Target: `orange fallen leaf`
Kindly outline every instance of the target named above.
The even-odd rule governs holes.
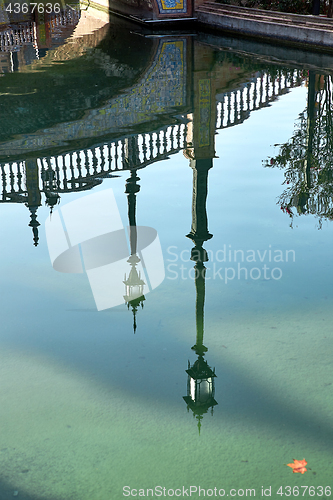
[[[299,473],[304,474],[305,470],[306,472],[307,470],[305,466],[307,465],[307,461],[305,459],[301,460],[299,460],[293,459],[294,463],[287,464],[287,466],[291,467],[293,469],[293,473]]]

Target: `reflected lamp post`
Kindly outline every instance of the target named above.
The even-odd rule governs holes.
[[[30,213],[30,222],[28,226],[32,228],[33,236],[34,246],[37,246],[39,241],[38,228],[40,224],[37,219],[37,211],[41,203],[41,193],[39,187],[39,175],[37,161],[36,159],[30,159],[25,161],[26,183],[26,188],[28,196],[26,205],[29,209]]]
[[[212,415],[214,406],[218,404],[214,398],[215,392],[215,383],[214,379],[216,378],[215,370],[210,367],[204,357],[208,349],[203,343],[204,329],[204,312],[205,290],[205,277],[206,269],[203,263],[203,259],[208,260],[207,253],[201,246],[201,252],[198,252],[198,247],[193,249],[191,260],[197,259],[194,267],[195,271],[196,299],[196,343],[192,348],[198,357],[192,366],[188,361],[188,368],[185,372],[188,374],[187,391],[187,395],[183,398],[187,405],[187,410],[191,409],[198,422],[198,429],[200,434],[202,416],[211,408]]]
[[[135,255],[131,255],[127,262],[131,265],[131,269],[129,273],[127,280],[125,275],[124,283],[125,285],[125,294],[124,299],[127,305],[128,309],[131,308],[133,315],[133,328],[135,334],[137,326],[136,321],[136,314],[139,306],[143,307],[143,303],[145,299],[143,291],[145,283],[141,278],[140,272],[137,271],[136,266],[141,260]]]
[[[206,269],[204,262],[208,262],[208,255],[206,251],[203,247],[203,243],[214,236],[208,232],[208,221],[206,209],[206,202],[208,190],[208,172],[212,165],[212,158],[203,159],[190,159],[190,165],[193,170],[192,222],[191,231],[187,236],[194,242],[194,246],[191,251],[191,260],[194,261],[196,294],[196,343],[192,348],[198,357],[192,365],[188,361],[188,368],[186,372],[188,376],[187,389],[187,395],[183,398],[187,405],[187,410],[191,409],[197,420],[199,433],[201,428],[201,421],[204,415],[211,408],[212,415],[214,406],[218,404],[214,398],[215,392],[215,370],[210,367],[204,357],[208,349],[203,343],[204,329],[205,278],[206,274]]]
[[[125,192],[128,198],[128,213],[129,227],[130,247],[131,255],[127,261],[131,267],[127,280],[126,278],[126,274],[123,282],[125,285],[125,292],[124,299],[129,310],[130,306],[133,314],[133,329],[135,334],[137,328],[136,319],[136,314],[139,306],[143,307],[143,303],[145,299],[144,294],[144,287],[145,283],[141,278],[140,272],[137,271],[136,267],[139,263],[140,259],[137,255],[137,238],[136,215],[136,194],[140,191],[140,187],[136,182],[140,180],[136,173],[136,169],[131,169],[131,176],[127,179]]]
[[[203,345],[204,325],[205,281],[206,269],[203,263],[208,261],[208,256],[206,251],[203,247],[204,242],[209,240],[214,236],[208,232],[208,222],[206,205],[208,190],[208,171],[212,168],[215,155],[215,132],[216,114],[214,62],[214,57],[207,57],[207,50],[202,51],[200,45],[195,45],[193,84],[194,97],[192,121],[187,132],[187,148],[183,153],[190,161],[190,166],[193,171],[192,218],[191,232],[186,236],[193,241],[194,245],[191,251],[191,260],[195,262],[196,310],[196,344],[191,348],[197,354],[197,360],[191,365],[189,361],[186,372],[188,376],[187,389],[187,395],[183,398],[187,405],[187,409],[193,411],[193,416],[197,419],[199,435],[203,416],[210,408],[213,414],[213,407],[218,404],[215,399],[215,370],[210,367],[204,357],[208,349]]]
[[[216,377],[215,371],[210,368],[206,360],[201,356],[199,356],[195,363],[191,367],[190,362],[187,371],[188,377],[188,382],[187,395],[183,398],[187,405],[187,410],[191,409],[195,418],[197,418],[199,434],[201,429],[201,421],[203,416],[210,408],[213,415],[213,407],[218,404],[214,398],[215,392],[214,378]]]

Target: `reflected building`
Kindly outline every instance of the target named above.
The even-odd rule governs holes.
[[[0,159],[1,203],[25,203],[30,210],[34,244],[38,243],[38,228],[37,209],[43,201],[52,211],[64,193],[87,191],[100,184],[107,178],[125,170],[134,171],[165,159],[182,150],[191,161],[196,184],[205,184],[214,154],[214,135],[216,130],[235,126],[249,117],[250,113],[268,105],[293,86],[301,84],[297,72],[281,71],[278,83],[273,72],[252,70],[250,65],[231,57],[230,53],[217,52],[197,42],[191,36],[145,37],[129,31],[127,26],[110,24],[61,46],[49,52],[49,56],[27,67],[23,88],[3,98],[3,110],[9,121],[0,125]],[[65,61],[67,79],[65,86],[59,64],[54,75],[52,65],[44,64],[46,58],[48,63],[55,61]],[[79,57],[89,49],[94,56],[78,65]],[[125,32],[131,51],[120,52]],[[52,110],[44,107],[45,99],[57,103]],[[126,189],[132,189],[136,185],[131,178]],[[128,192],[129,205],[133,204],[132,193]]]
[[[0,3],[0,72],[5,73],[18,71],[24,69],[26,65],[29,65],[43,57],[49,49],[62,45],[71,34],[78,23],[80,18],[80,12],[79,5],[66,6],[60,8],[61,3],[55,5],[60,5],[56,11],[48,12],[48,8],[43,8],[43,12],[38,12],[37,8],[32,12],[24,13],[21,6],[26,4],[20,4]],[[20,12],[13,12],[17,9],[16,5],[20,5]],[[32,9],[33,4],[29,5],[28,9]]]
[[[213,369],[209,366],[207,361],[204,357],[208,349],[203,343],[204,331],[205,276],[206,276],[206,269],[204,262],[208,262],[208,256],[206,251],[203,247],[203,243],[213,237],[207,229],[207,218],[205,202],[207,195],[207,184],[203,183],[197,183],[197,179],[194,170],[193,189],[192,220],[192,229],[188,236],[194,243],[191,253],[191,260],[195,262],[194,268],[195,272],[196,302],[196,342],[192,349],[197,356],[197,360],[191,365],[189,360],[186,372],[188,374],[187,391],[187,396],[183,397],[187,405],[187,409],[192,411],[197,421],[198,429],[200,434],[202,417],[206,414],[210,408],[213,415],[213,407],[218,404],[215,399],[215,368]]]

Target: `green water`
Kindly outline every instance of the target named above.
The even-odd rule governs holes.
[[[292,58],[277,52],[275,62],[250,52],[246,41],[233,53],[226,38],[218,47],[199,35],[157,39],[133,33],[114,20],[87,37],[69,38],[65,49],[51,47],[45,56],[0,77],[0,163],[6,173],[21,161],[23,191],[14,197],[8,173],[1,206],[1,289],[0,372],[1,388],[0,499],[53,500],[105,500],[140,497],[253,497],[277,499],[290,496],[331,498],[332,476],[333,409],[332,348],[332,198],[330,73],[325,68],[293,65]],[[146,283],[144,307],[130,302],[98,311],[86,273],[56,272],[50,260],[45,222],[53,223],[67,204],[113,192],[123,226],[128,225],[129,171],[136,171],[136,224],[156,229],[161,246],[165,271],[164,281],[149,292]],[[167,160],[149,162],[142,168],[133,168],[128,154],[128,169],[112,170],[113,177],[92,172],[85,190],[63,189],[62,183],[47,185],[42,166],[45,158],[56,174],[55,157],[61,169],[71,152],[74,165],[80,153],[176,124],[182,131],[193,120],[194,135],[190,146],[173,148]],[[216,103],[225,95],[269,74],[283,82],[298,70],[294,86],[238,121],[214,132]],[[188,361],[193,365],[203,344],[209,349],[203,357],[214,374],[215,393],[194,411],[187,405]],[[199,264],[189,258],[192,247],[207,250],[209,259]],[[307,459],[307,472],[293,474],[289,462]],[[274,144],[289,144],[286,164],[276,159],[282,149]],[[202,280],[194,280],[194,266],[205,266]],[[101,211],[94,223],[108,223],[107,215]],[[193,183],[196,175],[202,176],[196,187],[193,205]],[[82,180],[86,163],[82,160]],[[82,214],[81,226],[88,222]],[[17,186],[21,180],[13,174]]]

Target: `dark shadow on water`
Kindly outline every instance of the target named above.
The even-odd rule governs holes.
[[[44,496],[36,495],[32,495],[28,493],[21,489],[18,489],[16,486],[4,481],[5,480],[0,480],[0,500],[12,500],[16,498],[19,500],[63,500],[63,496],[62,498],[51,495]],[[71,494],[70,496],[66,496],[66,500],[75,500]]]

